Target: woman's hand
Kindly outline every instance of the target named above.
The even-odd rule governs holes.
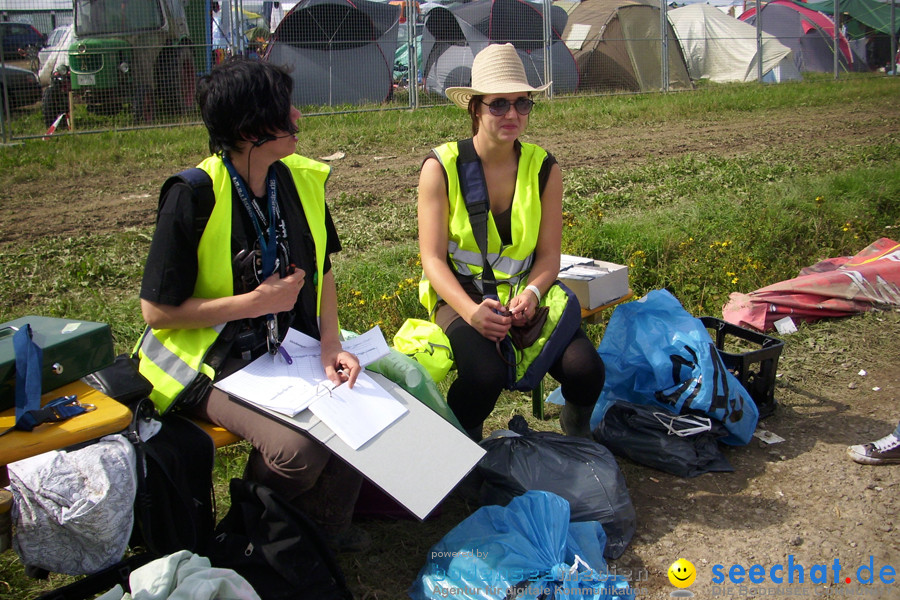
[[[513,325],[523,325],[534,316],[539,304],[536,296],[529,290],[525,290],[513,298],[509,302],[509,312],[511,313]]]
[[[484,337],[492,341],[502,341],[507,334],[512,324],[513,320],[506,309],[498,300],[490,299],[484,299],[477,307],[470,317],[468,323],[480,333]]]
[[[321,361],[327,377],[336,387],[346,382],[350,388],[352,388],[361,370],[358,358],[353,354],[342,349],[339,344],[332,346],[323,345],[321,355]]]
[[[234,296],[226,296],[218,298],[204,298],[192,297],[177,305],[168,305],[141,299],[142,313],[147,324],[156,329],[191,329],[209,327],[235,320],[260,317],[269,314],[275,314],[292,310],[304,283],[305,273],[298,268],[293,274],[283,278],[276,274],[268,278],[252,291]]]
[[[278,273],[274,274],[258,285],[250,294],[256,294],[256,300],[254,304],[259,312],[256,316],[286,312],[293,309],[305,281],[305,272],[301,269],[296,269],[293,273],[282,278]]]

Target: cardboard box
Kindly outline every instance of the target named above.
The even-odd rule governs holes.
[[[629,290],[628,270],[626,266],[608,262],[563,254],[561,257],[559,279],[575,293],[583,309],[593,309],[612,302],[628,294]]]

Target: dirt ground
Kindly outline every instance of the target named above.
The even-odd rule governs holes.
[[[797,595],[842,598],[900,598],[900,583],[884,584],[877,579],[882,567],[900,570],[897,505],[900,492],[900,467],[863,467],[847,460],[846,445],[876,439],[890,432],[900,417],[900,314],[866,315],[818,325],[816,333],[795,343],[788,340],[780,363],[776,395],[778,410],[761,425],[786,440],[771,446],[757,440],[726,452],[736,472],[683,479],[620,460],[637,514],[637,533],[623,556],[609,565],[612,571],[630,577],[643,598],[665,598],[675,590],[666,577],[667,568],[679,557],[691,561],[698,571],[697,581],[689,590],[700,598]],[[567,168],[590,165],[604,169],[692,153],[736,154],[767,149],[813,148],[833,144],[852,145],[875,138],[900,140],[900,113],[872,114],[849,107],[843,111],[802,107],[777,113],[763,123],[750,118],[701,124],[652,126],[637,129],[572,132],[570,136],[539,141]],[[60,234],[97,233],[153,223],[156,199],[154,186],[168,174],[110,169],[104,180],[49,180],[45,183],[12,183],[0,204],[0,248],[49,231]],[[371,526],[378,545],[390,549],[343,559],[347,575],[361,598],[405,598],[405,591],[424,562],[426,550],[455,524],[452,499],[442,517],[422,524],[398,523]],[[375,155],[350,155],[336,165],[328,187],[331,195],[364,190],[386,201],[409,201],[403,190],[414,187],[416,167],[427,149],[391,161],[390,176]],[[726,575],[731,567],[761,565],[767,577],[763,583],[711,583],[716,567]],[[804,582],[776,585],[769,577],[771,567],[789,562],[804,567]],[[372,574],[388,565],[398,570],[394,584],[374,583]],[[398,565],[397,553],[417,552],[420,560]],[[861,587],[871,561],[877,582]],[[828,584],[815,583],[826,568]],[[834,567],[842,568],[834,583]]]

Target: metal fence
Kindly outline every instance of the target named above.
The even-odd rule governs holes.
[[[881,70],[897,74],[896,4],[862,0],[868,11],[860,15],[837,0],[802,7],[785,0],[769,2],[734,0],[739,5],[714,7],[700,3],[679,7],[662,0],[638,4],[616,0],[480,0],[452,4],[420,3],[415,0],[303,0],[299,3],[243,0],[0,0],[0,93],[0,142],[53,135],[166,126],[200,122],[193,99],[197,78],[230,56],[245,56],[286,66],[294,77],[293,102],[308,115],[367,110],[409,109],[446,103],[444,88],[469,84],[473,55],[491,43],[514,43],[533,86],[552,80],[551,98],[583,94],[637,93],[692,89],[698,80],[776,82],[795,80],[812,71],[832,73],[835,79],[850,71]],[[827,13],[840,15],[838,26]]]

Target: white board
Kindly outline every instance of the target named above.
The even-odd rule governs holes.
[[[350,448],[308,409],[291,417],[242,401],[246,405],[294,428],[306,431],[347,462],[418,518],[424,520],[471,470],[486,451],[463,433],[399,386],[379,374],[367,371],[372,378],[406,407],[408,411],[390,426],[357,450]]]

